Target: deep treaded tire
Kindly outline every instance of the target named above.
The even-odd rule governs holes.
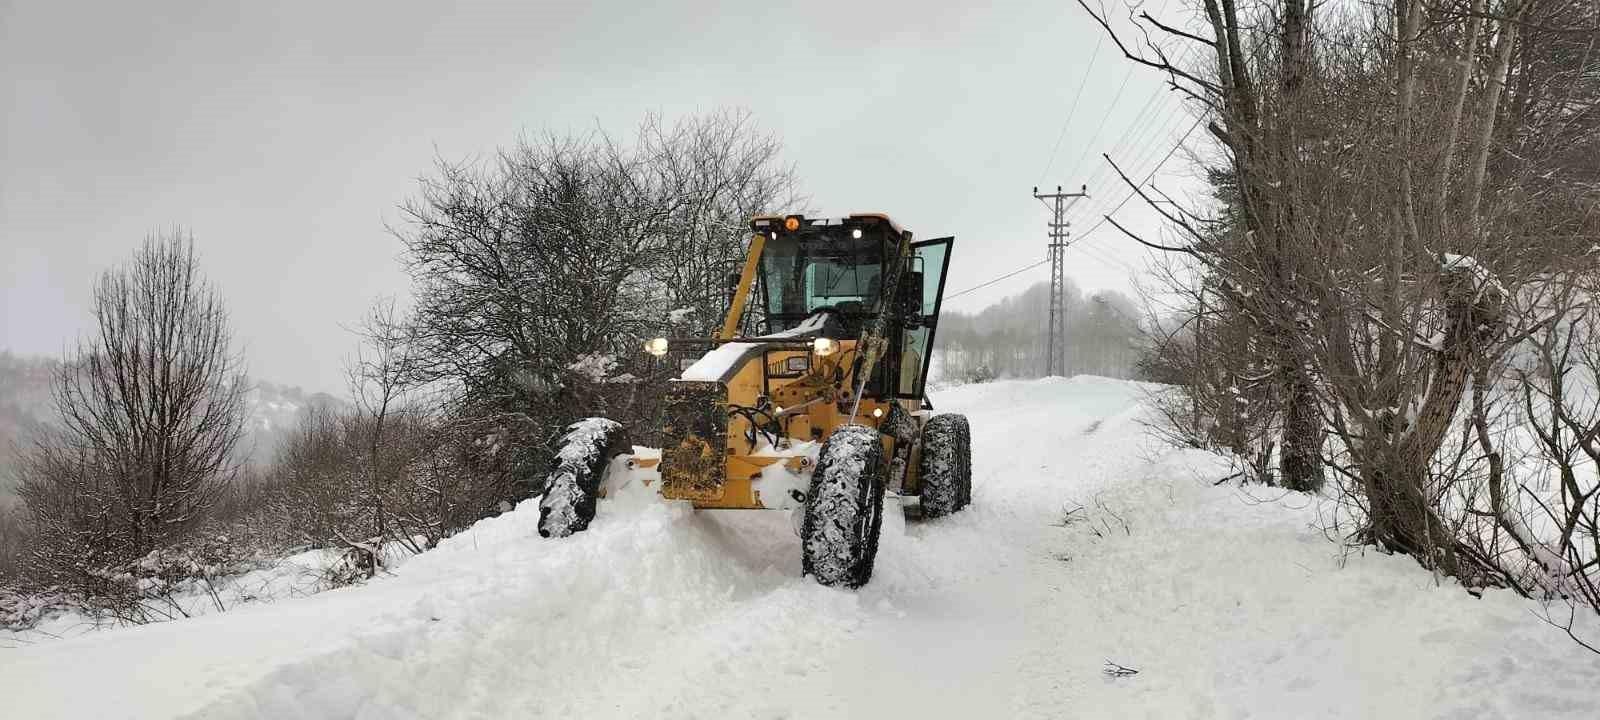
[[[919,471],[922,517],[929,519],[950,515],[970,504],[971,493],[970,430],[966,416],[958,414],[942,414],[930,419],[923,429]]]
[[[972,475],[970,426],[964,415],[957,415],[961,418],[958,424],[959,448],[959,456],[962,468],[960,478],[961,500],[957,510],[970,506],[972,499]]]
[[[565,537],[585,529],[594,518],[600,485],[607,466],[614,457],[631,449],[624,428],[617,422],[604,418],[589,418],[570,425],[554,460],[554,466],[548,477],[544,494],[540,502],[539,533],[542,537]]]
[[[859,587],[870,581],[881,528],[885,481],[883,447],[877,429],[859,425],[850,425],[839,428],[827,439],[821,449],[808,494],[801,533],[804,573],[826,586]]]

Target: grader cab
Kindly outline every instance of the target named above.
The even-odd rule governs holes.
[[[571,426],[541,499],[540,534],[557,538],[585,529],[594,516],[596,500],[620,468],[649,473],[663,498],[689,501],[697,508],[790,510],[799,513],[804,572],[823,584],[856,587],[870,580],[886,493],[898,500],[916,498],[924,519],[955,513],[970,503],[970,437],[966,418],[957,414],[934,415],[925,390],[953,237],[918,242],[883,214],[859,214],[840,219],[814,219],[797,216],[754,218],[748,254],[720,334],[711,338],[656,338],[644,350],[683,369],[665,393],[659,452],[635,452],[620,424],[597,417]]]

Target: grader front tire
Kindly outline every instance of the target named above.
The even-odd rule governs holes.
[[[589,418],[570,425],[558,451],[541,500],[538,532],[544,538],[566,537],[586,529],[595,516],[600,487],[610,460],[631,448],[624,428],[619,423],[605,418]]]
[[[883,450],[879,432],[869,426],[849,425],[838,429],[824,442],[813,474],[804,512],[801,534],[804,572],[822,585],[855,588],[865,585],[871,578],[881,529],[883,500],[885,492],[885,470]]]

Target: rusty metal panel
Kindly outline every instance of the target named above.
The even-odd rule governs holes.
[[[668,498],[710,501],[719,500],[724,493],[729,420],[727,391],[724,383],[716,381],[674,381],[669,384],[665,397],[662,457],[661,462],[662,494]]]

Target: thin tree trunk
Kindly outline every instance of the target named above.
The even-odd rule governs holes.
[[[1503,93],[1524,10],[1529,6],[1527,0],[1511,0],[1506,7],[1506,19],[1502,20],[1496,40],[1494,63],[1487,75],[1486,84],[1476,115],[1478,127],[1467,157],[1469,164],[1468,182],[1465,191],[1467,205],[1464,217],[1471,231],[1475,233],[1481,229],[1481,210],[1487,165],[1498,112],[1499,101]]]

